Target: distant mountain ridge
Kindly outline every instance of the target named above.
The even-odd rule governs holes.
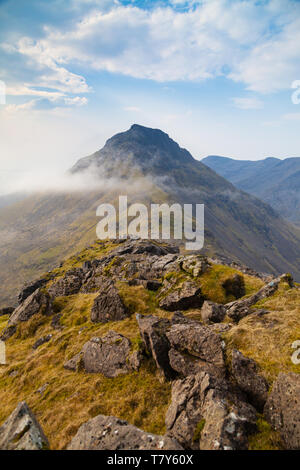
[[[276,274],[290,272],[300,281],[300,230],[283,220],[271,207],[260,200],[238,189],[203,163],[194,159],[188,151],[182,148],[165,133],[158,129],[152,129],[134,124],[128,131],[120,133],[110,138],[102,149],[89,156],[79,160],[70,171],[77,178],[89,172],[99,180],[99,188],[78,192],[50,193],[36,194],[14,204],[0,209],[0,306],[14,302],[15,296],[24,282],[42,274],[66,256],[72,255],[95,240],[97,222],[96,209],[100,203],[117,204],[119,195],[128,194],[128,203],[137,202],[147,204],[156,203],[205,204],[205,239],[204,254],[221,256],[246,265],[258,271]]]
[[[263,160],[253,161],[234,160],[230,158],[218,156],[208,156],[202,160],[203,163],[231,182],[237,187],[261,199],[269,204],[285,218],[292,222],[300,225],[300,157],[287,158],[283,160],[269,157]]]

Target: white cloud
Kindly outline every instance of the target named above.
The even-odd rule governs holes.
[[[182,80],[190,81],[201,80],[222,76],[244,83],[248,89],[264,93],[289,88],[292,81],[298,78],[300,66],[300,3],[295,0],[267,0],[263,2],[222,0],[204,0],[200,2],[173,0],[174,7],[162,6],[147,10],[132,5],[124,7],[118,2],[80,0],[81,7],[86,1],[95,8],[85,15],[81,21],[75,20],[72,26],[57,28],[44,27],[44,37],[36,40],[24,36],[15,43],[1,44],[6,52],[21,54],[35,72],[36,78],[26,87],[32,90],[34,86],[53,88],[55,92],[71,95],[89,93],[91,89],[84,76],[72,70],[76,64],[76,70],[85,70],[84,75],[90,70],[104,71],[163,82]],[[184,10],[176,9],[178,5],[185,5]]]
[[[263,102],[260,100],[256,98],[234,97],[233,100],[234,106],[240,109],[249,110],[247,109],[254,110],[255,110],[263,108]]]

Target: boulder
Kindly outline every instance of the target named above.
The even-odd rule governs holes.
[[[202,371],[202,370],[209,371],[213,374],[223,376],[225,375],[225,364],[223,354],[223,345],[220,335],[216,333],[208,326],[204,326],[197,322],[190,322],[186,323],[173,324],[168,330],[166,334],[170,344],[169,359],[171,367],[182,377]]]
[[[208,261],[205,257],[198,255],[187,255],[189,256],[184,256],[182,260],[180,262],[180,267],[185,271],[190,274],[194,277],[197,277],[206,272],[210,265]]]
[[[24,300],[14,311],[10,317],[8,322],[8,326],[18,325],[21,322],[27,321],[34,315],[40,313],[44,315],[48,315],[52,313],[52,304],[50,296],[47,292],[42,289],[38,289]]]
[[[204,323],[218,323],[223,321],[225,317],[226,313],[226,309],[224,305],[215,303],[210,301],[205,301],[201,309],[201,317]]]
[[[237,299],[241,298],[242,297],[246,294],[245,284],[243,276],[239,275],[240,274],[235,274],[234,276],[227,279],[223,282],[222,286],[225,290],[227,296],[233,296]]]
[[[152,355],[157,367],[165,379],[173,379],[176,375],[173,369],[171,368],[168,354],[170,349],[170,345],[167,337],[166,332],[170,325],[170,321],[166,319],[157,317],[150,315],[144,316],[137,314],[136,316],[142,340],[147,351]]]
[[[204,298],[202,294],[199,286],[189,281],[183,283],[181,287],[177,288],[161,300],[158,306],[163,309],[168,311],[185,310],[191,308],[200,308],[204,302]]]
[[[64,364],[65,369],[77,371],[81,368],[90,373],[100,373],[107,377],[111,378],[127,373],[133,369],[132,365],[130,363],[129,358],[131,350],[131,341],[124,336],[113,331],[109,331],[105,337],[95,337],[88,341],[83,347],[82,351]],[[136,363],[133,366],[138,367]],[[134,362],[134,358],[132,358],[133,364]]]
[[[241,352],[233,349],[232,356],[232,374],[239,387],[246,395],[249,401],[258,411],[262,412],[268,395],[268,391],[269,387],[268,383],[264,377],[258,374],[256,362],[253,360],[244,356]]]
[[[49,280],[48,278],[43,278],[36,280],[33,282],[25,285],[21,291],[18,296],[18,301],[20,305],[28,297],[38,289],[42,288]]]
[[[122,320],[130,315],[123,302],[112,280],[106,280],[102,285],[98,295],[94,301],[91,312],[91,322],[101,322],[103,323],[111,321],[117,321]]]
[[[300,375],[295,373],[280,373],[272,388],[271,394],[269,396],[265,405],[264,412],[265,416],[269,423],[273,426],[275,430],[279,432],[287,448],[287,449],[300,450]]]
[[[0,450],[43,450],[49,448],[49,443],[34,415],[29,408],[26,402],[21,402],[0,428]]]
[[[230,386],[224,379],[220,380],[206,372],[200,372],[195,375],[191,375],[184,379],[174,381],[172,385],[172,400],[166,414],[166,423],[167,435],[176,440],[186,449],[217,450],[233,449],[238,450],[247,449],[248,443],[248,434],[256,430],[256,414],[254,408],[242,401],[231,391]]]
[[[82,285],[83,279],[83,270],[80,268],[74,269],[67,272],[64,277],[60,279],[50,286],[48,290],[50,295],[54,297],[61,296],[67,296],[77,294],[80,290]]]
[[[148,433],[126,422],[115,417],[100,415],[85,423],[81,426],[66,449],[69,450],[128,450],[132,451],[137,450],[183,450],[177,441],[166,436],[161,436]]]

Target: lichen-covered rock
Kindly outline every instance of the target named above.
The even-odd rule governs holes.
[[[196,322],[173,324],[168,330],[166,334],[170,344],[169,358],[171,367],[182,376],[194,374],[203,370],[209,371],[213,374],[224,376],[225,372],[225,366],[222,341],[219,335],[212,330],[209,326],[204,326]]]
[[[129,339],[124,336],[113,331],[109,331],[105,337],[95,337],[90,340],[83,346],[82,351],[65,363],[64,368],[75,371],[77,371],[81,368],[90,373],[100,373],[107,377],[112,378],[130,371],[134,368],[130,362],[131,343]],[[135,362],[135,367],[138,367],[137,363]]]
[[[264,412],[266,418],[275,430],[279,432],[287,448],[287,449],[300,450],[300,375],[295,373],[280,373],[272,388],[271,394],[269,396],[265,405]]]
[[[168,311],[185,310],[191,308],[200,308],[204,302],[204,298],[202,294],[199,286],[189,281],[185,281],[180,287],[176,288],[159,302],[159,307]]]
[[[201,316],[204,323],[218,323],[223,321],[225,317],[226,313],[226,309],[224,305],[215,303],[210,301],[205,301],[201,309]]]
[[[26,402],[21,402],[0,428],[0,450],[41,450],[49,448],[49,443],[34,415],[29,408]]]
[[[170,366],[169,357],[170,344],[166,335],[166,332],[170,325],[170,321],[166,319],[161,318],[150,315],[144,316],[140,315],[136,315],[141,337],[144,343],[146,349],[152,356],[159,370],[166,379],[173,379],[176,375],[174,371]]]
[[[206,272],[210,265],[208,261],[205,257],[198,255],[187,255],[189,256],[184,256],[181,262],[180,263],[181,268],[185,271],[192,275],[193,277],[197,277]]]
[[[99,415],[81,426],[76,434],[67,448],[69,450],[159,450],[183,450],[177,441],[166,436],[161,436],[148,433],[139,429],[125,421],[119,419],[115,417],[109,416]]]
[[[126,308],[115,286],[113,281],[107,280],[103,283],[98,295],[95,300],[91,312],[91,322],[100,322],[105,323],[111,321],[118,321],[130,316],[130,312]]]
[[[48,315],[52,313],[52,303],[50,295],[42,289],[37,289],[18,306],[11,315],[8,322],[8,326],[18,325],[21,322],[27,321],[34,315],[40,313],[44,315]]]
[[[76,294],[80,291],[83,281],[83,270],[79,268],[68,271],[63,278],[59,279],[53,284],[48,289],[50,295],[54,297],[61,296],[67,296]]]
[[[231,390],[229,385],[224,379],[220,380],[204,371],[195,375],[191,375],[184,379],[174,381],[172,385],[172,399],[166,415],[166,423],[167,435],[176,439],[185,449],[217,450],[236,449],[247,449],[248,443],[248,434],[256,430],[256,414],[254,408],[242,401],[239,396]]]
[[[268,391],[269,387],[268,383],[264,377],[258,374],[257,365],[255,361],[246,357],[240,352],[236,350],[233,350],[232,355],[232,374],[239,387],[247,396],[249,401],[258,411],[262,412],[268,395]]]

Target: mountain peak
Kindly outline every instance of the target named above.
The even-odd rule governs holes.
[[[126,164],[130,167],[137,166],[144,170],[149,170],[153,173],[158,173],[163,170],[171,169],[180,165],[188,164],[195,161],[191,154],[187,150],[182,148],[164,132],[161,130],[143,126],[135,123],[126,131],[116,134],[108,139],[104,147],[90,156],[79,160],[71,170],[72,173],[88,169],[90,166],[103,167],[111,167],[113,164],[117,172],[119,164]]]

